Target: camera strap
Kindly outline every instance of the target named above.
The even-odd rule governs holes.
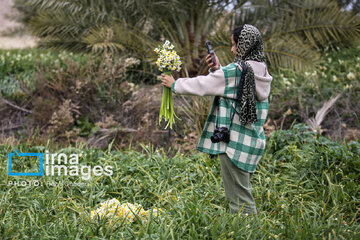
[[[216,114],[216,121],[215,125],[217,129],[219,126],[218,127],[219,119],[219,115],[220,107],[219,100],[219,96],[216,96],[217,100],[216,98],[218,109],[218,110]],[[231,104],[232,103],[229,103],[231,108],[231,116],[229,130],[232,125],[233,119],[236,111],[233,108]],[[237,106],[237,104],[234,105]]]
[[[236,107],[241,104],[241,97],[243,93],[243,88],[245,80],[245,77],[247,73],[247,68],[246,64],[242,61],[241,64],[242,72],[239,84],[237,84],[237,71],[235,71],[235,86],[238,86],[238,89],[234,88],[234,96],[236,96],[236,100],[234,100],[235,104],[235,108],[233,107],[231,103],[230,102],[231,108],[231,116],[229,130],[232,125],[234,116],[236,112]],[[216,128],[218,128],[219,118],[220,104],[219,100],[219,96],[216,96],[215,98],[216,104],[217,102],[218,110],[216,116]]]
[[[245,80],[245,77],[247,73],[247,68],[246,64],[242,61],[241,64],[242,72],[239,84],[237,82],[238,77],[237,76],[237,71],[235,71],[235,86],[238,86],[238,89],[234,88],[234,96],[236,96],[236,100],[234,100],[235,104],[235,108],[233,107],[231,103],[230,102],[231,108],[231,116],[229,129],[232,125],[234,116],[236,112],[236,107],[241,104],[241,97],[243,93],[243,88]],[[220,106],[219,101],[219,96],[216,96],[216,101],[218,106],[218,110],[216,116],[216,127],[218,128]]]

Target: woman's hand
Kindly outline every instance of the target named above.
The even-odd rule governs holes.
[[[212,63],[210,54],[208,54],[206,58],[206,62],[208,63],[208,67],[210,68],[214,71],[218,70],[220,67],[219,59],[218,58],[215,53],[214,51],[215,61],[216,59],[216,63],[215,67],[213,63]]]
[[[162,85],[167,87],[171,88],[172,85],[175,80],[173,77],[162,73],[161,75]]]

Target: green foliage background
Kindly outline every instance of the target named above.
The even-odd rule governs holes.
[[[252,178],[253,192],[259,213],[257,217],[247,217],[230,213],[226,203],[220,176],[220,168],[218,159],[211,159],[200,153],[195,153],[190,157],[178,153],[171,157],[162,149],[155,150],[148,146],[143,146],[143,152],[110,150],[102,151],[79,146],[53,150],[57,153],[81,153],[80,163],[86,165],[113,166],[114,174],[110,177],[92,177],[87,183],[77,177],[44,177],[40,179],[42,186],[8,186],[9,181],[31,181],[38,178],[5,177],[0,186],[0,214],[1,218],[0,235],[4,238],[39,238],[43,239],[62,238],[82,239],[86,238],[103,239],[244,239],[252,238],[257,239],[358,239],[360,230],[359,217],[360,192],[358,190],[360,175],[360,141],[354,141],[343,144],[333,142],[308,130],[305,125],[295,125],[291,130],[277,131],[268,139],[266,152]],[[147,222],[137,221],[131,224],[106,220],[99,222],[87,222],[90,212],[99,206],[101,202],[115,197],[121,202],[141,203],[144,208],[160,207],[166,210],[164,214]],[[16,147],[19,152],[37,152],[52,151],[52,146],[28,146],[23,144]],[[15,151],[14,147],[6,144],[0,146],[0,157],[5,159],[8,153]],[[79,186],[46,186],[45,182],[86,183]],[[0,168],[0,173],[6,177],[7,166],[3,163]]]

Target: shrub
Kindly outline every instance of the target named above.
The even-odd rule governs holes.
[[[130,87],[125,81],[125,73],[127,68],[138,63],[136,59],[115,59],[107,55],[99,62],[94,59],[88,61],[86,65],[81,65],[69,58],[64,62],[64,67],[57,64],[54,66],[44,66],[38,71],[34,94],[34,115],[35,121],[41,124],[47,124],[53,116],[54,112],[58,109],[65,100],[71,100],[72,104],[77,105],[78,119],[87,116],[89,122],[93,123],[100,120],[103,113],[114,111],[120,103],[126,101],[131,94]],[[77,122],[73,121],[73,125]]]
[[[337,140],[343,139],[346,135],[348,130],[352,130],[358,127],[355,117],[355,115],[360,116],[360,95],[356,93],[360,91],[360,82],[357,76],[360,74],[360,67],[359,48],[340,48],[342,49],[331,50],[327,49],[322,52],[322,63],[311,72],[295,72],[291,70],[282,69],[278,72],[272,73],[273,79],[271,90],[269,110],[269,117],[275,125],[277,129],[288,129],[295,123],[305,122],[309,118],[315,116],[317,110],[321,108],[323,103],[329,100],[331,96],[342,94],[335,104],[333,110],[329,112],[322,124],[322,128],[327,136]],[[284,115],[288,110],[290,114]],[[356,138],[355,135],[352,139]]]

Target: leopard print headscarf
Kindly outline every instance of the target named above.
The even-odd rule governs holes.
[[[245,24],[238,38],[237,45],[237,50],[234,62],[242,71],[241,77],[237,76],[237,82],[240,82],[238,86],[237,94],[237,98],[240,102],[239,105],[239,114],[240,122],[245,125],[253,123],[257,121],[256,106],[256,89],[253,69],[250,64],[245,61],[250,60],[261,62],[265,62],[265,58],[263,41],[260,33],[258,29],[251,25]]]

